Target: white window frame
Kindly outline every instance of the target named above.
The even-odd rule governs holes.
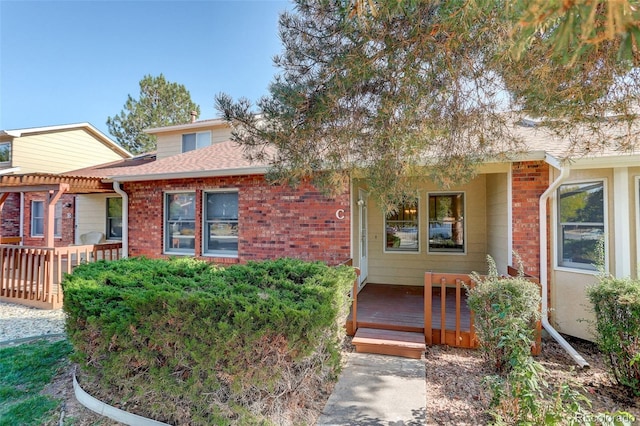
[[[183,153],[192,151],[200,149],[209,146],[211,146],[212,142],[212,136],[211,131],[204,131],[202,132],[197,132],[185,133],[181,135],[181,152]],[[185,150],[184,141],[184,137],[190,135],[195,135],[195,145],[194,149]],[[207,144],[199,145],[199,137],[203,136],[208,134]]]
[[[114,218],[116,217],[109,216],[109,204],[110,200],[119,200],[123,201],[121,197],[106,197],[106,216],[105,233],[107,240],[122,240],[122,210],[120,210],[120,215],[121,231],[120,236],[112,236],[110,232],[112,227],[110,219]]]
[[[240,202],[238,189],[234,188],[215,188],[217,189],[203,190],[202,195],[202,222],[201,226],[202,232],[202,257],[227,258],[238,258],[239,247],[234,251],[228,250],[230,251],[208,251],[208,245],[209,233],[207,214],[207,205],[208,207],[207,195],[217,193],[219,194],[234,193],[238,196],[238,208],[236,220],[236,225],[238,228],[240,221],[240,208],[239,204]],[[237,239],[239,243],[239,234]]]
[[[31,237],[44,237],[45,209],[45,201],[41,200],[31,200],[31,218],[30,231]],[[54,238],[61,238],[62,216],[62,201],[60,200],[55,204],[54,221]],[[36,203],[42,204],[43,217],[36,217],[34,213],[35,209],[34,207]],[[35,233],[34,230],[36,228],[34,225],[36,220],[42,220],[43,226],[43,233]]]
[[[396,254],[407,255],[415,255],[420,254],[422,250],[421,237],[421,217],[420,210],[421,200],[418,196],[416,200],[417,215],[417,219],[416,232],[418,233],[417,238],[417,243],[418,245],[417,250],[411,250],[389,249],[387,246],[387,217],[383,212],[383,236],[382,240],[383,248],[383,252],[386,254],[391,254],[398,255]]]
[[[197,223],[197,212],[195,208],[196,199],[197,199],[195,190],[174,190],[163,192],[163,196],[162,200],[163,206],[163,251],[165,254],[178,255],[195,256],[195,251],[196,245],[195,238],[195,234]],[[185,222],[189,222],[193,221],[194,227],[194,233],[193,238],[194,240],[193,249],[181,249],[178,247],[171,247],[171,244],[168,244],[170,236],[173,240],[173,236],[169,234],[169,202],[168,204],[169,196],[175,194],[193,194],[194,210],[194,216],[193,220],[189,219],[183,221]],[[189,239],[187,235],[183,236],[176,236],[177,240]]]
[[[467,216],[467,199],[466,191],[431,191],[427,193],[426,206],[426,219],[427,223],[426,232],[427,243],[426,245],[428,254],[433,255],[466,255],[468,248]],[[462,220],[463,230],[463,250],[431,249],[429,241],[430,239],[429,225],[430,217],[429,202],[431,196],[445,196],[448,195],[462,195],[463,199],[463,216]]]
[[[640,176],[635,176],[634,180],[635,182],[634,194],[635,204],[635,212],[636,242],[636,260],[635,265],[640,265]],[[640,266],[636,266],[635,278],[640,277]]]
[[[589,268],[573,266],[563,265],[559,261],[562,254],[560,247],[562,243],[560,229],[562,224],[560,222],[560,200],[558,196],[560,187],[568,185],[577,185],[600,182],[603,186],[603,213],[604,257],[604,265],[605,271],[609,271],[609,248],[608,237],[609,233],[608,218],[608,183],[606,178],[598,177],[588,178],[563,182],[554,192],[553,196],[555,200],[553,212],[553,227],[554,243],[551,248],[554,254],[554,268],[559,271],[564,271],[576,273],[581,273],[589,275],[595,275],[599,274],[599,270]]]
[[[12,142],[0,142],[0,150],[5,146],[7,146],[8,144],[9,150],[9,159],[6,161],[0,161],[0,164],[7,164],[11,163],[12,157]]]

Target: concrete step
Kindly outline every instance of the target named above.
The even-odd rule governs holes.
[[[420,359],[426,348],[424,334],[420,333],[391,330],[377,329],[360,327],[356,332],[352,342],[356,348],[356,352],[363,353],[371,353],[398,356],[416,359]]]

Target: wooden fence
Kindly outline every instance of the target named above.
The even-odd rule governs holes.
[[[0,300],[18,303],[45,309],[55,309],[62,306],[63,298],[62,289],[60,285],[65,273],[71,273],[74,267],[82,263],[88,263],[100,260],[115,260],[120,258],[122,243],[109,243],[107,244],[71,246],[67,247],[34,247],[11,245],[0,245]]]

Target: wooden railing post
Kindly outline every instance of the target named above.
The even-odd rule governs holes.
[[[432,346],[432,278],[432,272],[425,272],[424,285],[424,327],[425,343]]]
[[[440,344],[446,344],[446,284],[446,278],[442,277],[440,280],[440,288],[441,310],[440,337]]]

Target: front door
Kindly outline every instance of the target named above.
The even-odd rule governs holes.
[[[368,232],[367,209],[367,199],[368,195],[366,191],[362,190],[359,190],[358,208],[359,214],[359,242],[360,240],[359,251],[360,257],[359,264],[360,270],[359,283],[360,287],[367,277],[368,273]]]

